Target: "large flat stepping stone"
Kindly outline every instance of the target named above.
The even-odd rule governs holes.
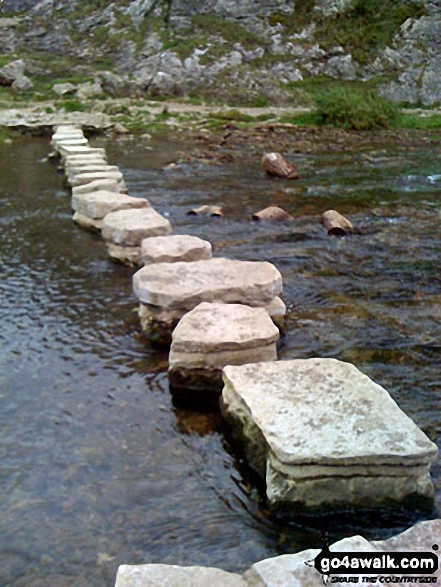
[[[84,145],[58,145],[58,150],[60,153],[62,158],[64,159],[69,156],[74,155],[98,155],[105,156],[105,150],[102,148],[93,148],[89,146]]]
[[[211,302],[238,303],[256,307],[266,307],[271,317],[280,323],[285,311],[285,307],[279,296],[282,290],[282,278],[280,272],[269,262],[252,262],[232,260],[223,258],[205,260],[192,262],[160,263],[150,265],[138,271],[133,278],[134,292],[141,304],[140,309],[141,325],[152,341],[162,344],[168,344],[171,340],[171,333],[181,317],[202,302]]]
[[[141,261],[141,244],[144,239],[149,237],[162,236],[170,234],[172,230],[170,222],[151,207],[138,210],[124,210],[110,213],[104,218],[102,230],[102,235],[106,242],[109,256],[113,259],[120,262],[128,264],[139,264]]]
[[[430,476],[430,467],[437,457],[438,449],[414,423],[400,409],[385,389],[374,382],[352,365],[332,359],[310,359],[225,367],[222,397],[224,415],[243,442],[249,463],[266,479],[266,492],[270,504],[276,506],[291,504],[313,508],[376,507],[392,502],[397,503],[416,496],[428,498],[434,495]]]
[[[214,568],[206,567],[182,567],[173,565],[155,564],[148,564],[144,565],[121,565],[118,570],[115,587],[246,587],[249,585],[239,575]]]
[[[148,208],[150,205],[146,199],[133,197],[123,194],[112,192],[102,191],[98,191],[87,194],[76,195],[72,197],[72,208],[75,213],[72,219],[83,227],[90,230],[101,231],[104,217],[109,213],[121,210],[131,209]]]
[[[90,193],[103,190],[108,191],[120,193],[122,191],[123,191],[121,183],[113,179],[101,179],[88,183],[84,185],[78,186],[72,188],[72,192],[73,196]]]
[[[101,172],[99,173],[108,172],[118,172],[119,170],[118,166],[110,165],[106,163],[102,162],[102,163],[94,165],[87,164],[82,166],[65,166],[66,173],[69,179],[72,179],[79,174],[82,174],[92,172]]]
[[[186,235],[173,235],[169,236],[149,238],[142,241],[141,248],[141,258],[144,265],[148,265],[154,263],[161,263],[188,262],[211,259],[212,253],[212,248],[210,243],[197,237]]]
[[[94,181],[101,180],[108,180],[106,179],[114,180],[120,183],[124,184],[123,174],[119,170],[115,171],[98,171],[84,172],[77,174],[69,180],[72,187],[86,185]]]
[[[222,391],[222,369],[227,365],[240,365],[262,361],[277,361],[276,342],[279,338],[279,331],[265,309],[236,304],[211,303],[203,302],[182,317],[172,334],[172,341],[169,358],[169,381],[173,388],[187,390]]]

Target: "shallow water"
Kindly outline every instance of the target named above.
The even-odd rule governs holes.
[[[240,572],[259,559],[319,545],[325,529],[332,540],[359,532],[370,538],[386,538],[425,516],[441,516],[441,460],[432,470],[437,494],[434,512],[354,517],[348,516],[345,521],[294,518],[288,525],[270,517],[236,452],[226,440],[219,416],[175,409],[171,399],[166,378],[167,354],[147,347],[139,338],[130,270],[108,262],[103,241],[76,227],[71,220],[69,195],[53,165],[47,162],[48,139],[18,139],[10,146],[0,145],[1,258],[0,459],[0,539],[1,545],[0,586],[113,586],[118,564],[165,563],[215,566]],[[296,156],[302,180],[288,183],[261,176],[258,159],[246,151],[236,151],[233,162],[219,166],[187,165],[164,171],[162,167],[189,149],[185,142],[156,140],[150,152],[142,141],[97,141],[106,147],[110,162],[120,165],[132,195],[146,197],[158,211],[169,216],[177,233],[188,233],[211,240],[216,256],[273,262],[282,272],[288,310],[287,332],[280,358],[334,357],[354,363],[389,391],[402,409],[441,447],[441,385],[439,371],[441,348],[441,190],[439,145],[407,147],[375,143],[343,152]],[[349,215],[362,234],[346,239],[328,239],[318,221],[321,213],[331,207]],[[297,218],[293,225],[259,225],[249,220],[251,214],[274,202],[284,206]],[[203,219],[186,216],[187,210],[205,203],[223,204],[225,219]]]

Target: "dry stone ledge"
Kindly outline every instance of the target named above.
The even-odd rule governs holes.
[[[277,360],[276,342],[279,338],[279,331],[265,309],[238,304],[209,303],[203,302],[188,313],[184,315],[173,332],[169,358],[169,380],[172,388],[201,391],[211,390],[219,392],[222,390],[222,369],[227,365],[241,365],[252,362]]]
[[[212,255],[212,248],[209,242],[193,236],[187,235],[173,235],[168,236],[148,238],[142,241],[141,248],[141,258],[144,265],[148,265],[154,263],[159,263],[190,262],[210,259]]]
[[[123,191],[121,183],[115,180],[109,179],[96,180],[87,184],[81,186],[77,186],[72,188],[72,192],[73,196],[85,194],[103,190],[108,191],[119,193]]]
[[[172,230],[170,222],[152,208],[125,210],[110,213],[104,219],[102,230],[102,235],[106,242],[109,256],[113,259],[120,262],[128,264],[140,264],[141,258],[141,243],[145,238],[152,237],[169,235]]]
[[[320,549],[311,549],[297,553],[279,556],[257,562],[242,576],[207,567],[180,567],[172,565],[150,564],[133,566],[121,565],[118,571],[115,587],[196,587],[216,586],[230,587],[323,587],[323,580],[320,573],[305,563],[314,559],[320,553]],[[420,550],[437,554],[438,560],[438,569],[430,576],[439,582],[441,575],[441,551],[432,551],[432,545],[439,544],[441,533],[441,519],[421,522],[402,533],[387,540],[370,542],[361,536],[355,536],[343,539],[330,546],[330,552],[361,552],[396,553],[414,552]],[[378,580],[372,584],[379,586],[387,584]],[[387,577],[401,577],[390,572]],[[372,571],[368,576],[377,576]],[[338,577],[345,577],[345,575],[332,575]]]
[[[282,293],[282,278],[280,272],[269,262],[253,262],[233,260],[222,258],[191,262],[159,263],[147,266],[137,272],[133,278],[134,292],[141,304],[139,313],[142,327],[152,341],[161,344],[169,344],[171,340],[171,333],[182,316],[204,301],[209,302],[239,303],[255,307],[267,308],[270,315],[277,326],[282,327],[285,306],[278,296]]]
[[[390,503],[400,503],[411,497],[432,498],[433,488],[430,478],[430,467],[437,457],[438,449],[413,422],[399,408],[387,392],[352,365],[332,359],[309,359],[224,367],[224,386],[222,397],[223,413],[245,445],[245,452],[250,463],[266,480],[266,490],[269,503],[274,506],[296,505],[317,508],[377,507]]]
[[[96,231],[101,231],[104,217],[108,214],[120,210],[146,208],[150,206],[149,202],[146,199],[131,197],[127,195],[113,192],[101,191],[78,195],[72,197],[72,208],[75,213],[72,219],[84,228]]]
[[[247,587],[248,583],[239,575],[227,572],[219,569],[206,567],[181,567],[172,565],[154,564],[149,564],[145,565],[121,565],[118,570],[115,587],[232,587]]]

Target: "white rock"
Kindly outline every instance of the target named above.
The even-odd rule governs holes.
[[[272,264],[265,262],[250,262],[217,258],[192,262],[160,263],[147,266],[136,273],[133,278],[133,282],[135,294],[141,303],[140,312],[141,323],[144,330],[161,342],[169,342],[171,333],[178,320],[186,313],[202,302],[240,303],[254,307],[268,307],[271,316],[274,320],[271,310],[276,309],[277,319],[281,317],[281,309],[284,305],[275,301],[282,290],[282,279],[280,273]]]
[[[120,210],[146,208],[150,206],[149,202],[145,199],[131,197],[127,195],[118,193],[103,191],[92,192],[92,193],[73,196],[72,201],[72,208],[75,212],[73,219],[79,224],[86,228],[101,230],[104,217],[108,214]]]
[[[256,364],[237,367],[227,366],[224,370],[223,408],[225,416],[234,424],[237,433],[243,437],[250,462],[266,479],[267,495],[270,503],[276,504],[289,502],[314,507],[378,506],[389,500],[401,501],[413,495],[432,497],[433,491],[429,472],[438,452],[437,448],[413,422],[401,411],[385,389],[376,384],[352,365],[331,359],[310,359]]]
[[[106,241],[109,255],[112,258],[122,262],[135,263],[140,263],[141,243],[145,238],[170,234],[172,229],[169,221],[152,208],[147,208],[139,210],[124,210],[108,214],[105,218],[103,223],[102,234]]]
[[[54,138],[53,136],[51,143],[57,151],[63,146],[85,146],[89,144],[87,138],[78,136],[80,137],[72,137]]]
[[[52,87],[52,91],[58,95],[59,96],[63,96],[67,94],[74,94],[77,90],[77,86],[74,85],[70,83],[62,83],[60,84],[56,84]]]
[[[114,180],[119,183],[123,182],[123,174],[119,171],[94,171],[90,172],[83,172],[75,175],[70,181],[70,185],[74,187],[79,186],[85,185],[98,180]]]
[[[71,179],[80,174],[92,172],[101,172],[99,173],[108,172],[115,172],[119,171],[117,166],[108,165],[104,163],[99,165],[90,165],[78,166],[76,167],[72,165],[66,168],[66,172],[69,179]]]
[[[197,237],[186,235],[172,235],[170,236],[156,237],[143,240],[141,244],[141,258],[144,265],[155,263],[170,263],[182,261],[189,262],[210,259],[212,254],[212,248],[210,243]]]
[[[206,567],[182,567],[171,565],[151,564],[134,566],[121,565],[118,570],[115,587],[248,587],[247,583],[238,575],[218,569]]]
[[[75,196],[103,190],[113,192],[121,192],[121,184],[115,180],[96,180],[82,186],[72,187],[72,195]]]
[[[93,147],[79,145],[79,146],[61,145],[58,147],[62,157],[64,159],[69,156],[74,155],[97,155],[105,157],[105,150],[102,148],[91,148]]]
[[[203,302],[188,313],[184,315],[173,332],[169,358],[169,376],[172,386],[190,389],[209,389],[222,390],[222,369],[227,365],[241,365],[252,362],[277,360],[276,342],[279,337],[279,331],[265,309],[236,304],[210,303]]]

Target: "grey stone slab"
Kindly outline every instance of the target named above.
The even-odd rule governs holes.
[[[70,184],[74,187],[89,184],[94,181],[103,180],[114,180],[120,183],[123,182],[123,174],[119,171],[93,171],[89,172],[84,172],[76,174],[70,180]]]
[[[115,180],[109,179],[102,179],[93,181],[84,185],[78,186],[72,188],[72,193],[73,197],[83,194],[100,191],[120,192],[123,191],[121,183]]]
[[[138,210],[124,210],[110,213],[105,218],[103,225],[103,237],[112,244],[128,247],[140,247],[142,240],[151,236],[163,236],[171,233],[171,226],[169,221],[152,208],[145,208]]]
[[[144,265],[155,263],[160,263],[189,262],[210,259],[212,254],[212,248],[210,243],[197,237],[186,235],[173,235],[169,236],[148,238],[144,240],[141,245],[141,257]]]

